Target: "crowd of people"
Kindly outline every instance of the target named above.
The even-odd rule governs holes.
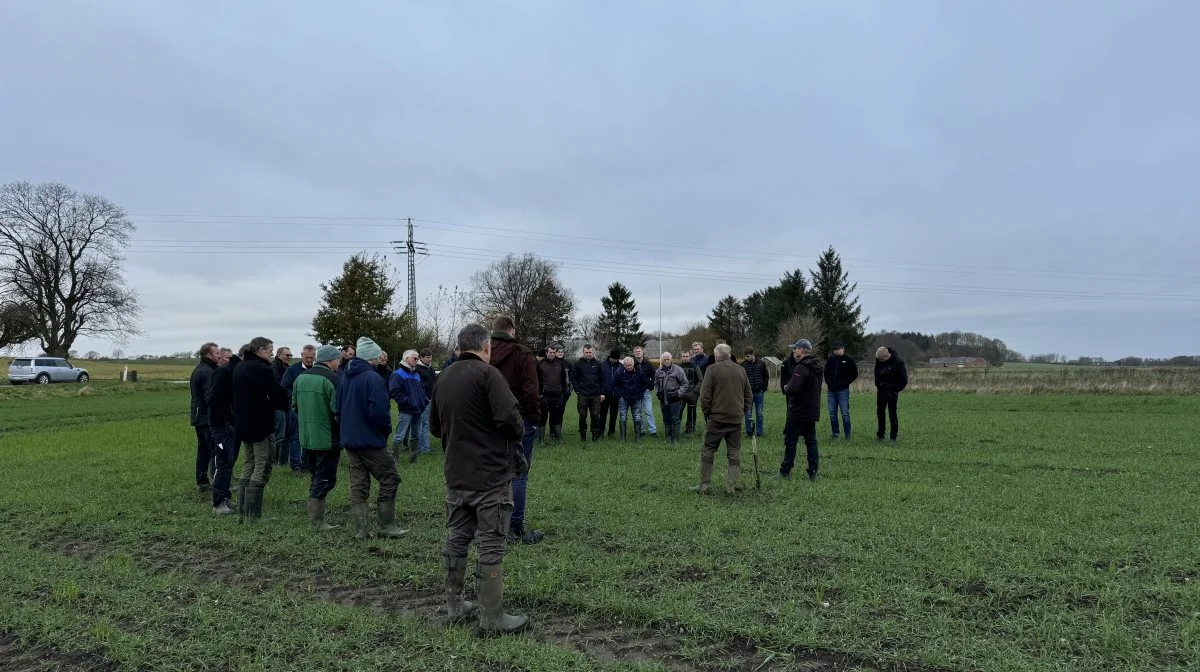
[[[738,363],[729,345],[719,341],[710,357],[698,341],[678,359],[664,351],[657,367],[638,346],[627,356],[615,348],[601,362],[588,344],[574,363],[568,362],[559,342],[538,355],[517,340],[514,320],[501,316],[487,329],[475,323],[461,329],[453,355],[435,372],[430,351],[406,350],[393,370],[384,351],[368,336],[346,345],[305,345],[295,363],[289,349],[258,336],[235,351],[205,342],[191,377],[191,421],[197,438],[196,481],[198,489],[211,495],[213,515],[234,516],[248,525],[262,520],[263,499],[273,466],[287,466],[310,479],[307,508],[312,527],[321,533],[338,528],[326,521],[326,497],[335,488],[343,451],[349,465],[351,518],[356,538],[400,538],[407,533],[395,520],[400,458],[414,461],[431,451],[431,436],[442,439],[448,532],[444,553],[448,615],[457,623],[477,616],[481,633],[513,633],[525,628],[529,618],[502,612],[503,556],[508,543],[538,544],[546,535],[526,522],[527,484],[535,444],[563,443],[562,421],[570,396],[577,396],[578,432],[583,447],[615,435],[627,442],[630,418],[634,442],[658,436],[653,399],[659,399],[665,440],[673,444],[696,432],[698,417],[704,423],[697,493],[710,493],[716,452],[723,441],[728,459],[724,488],[729,494],[739,490],[741,438],[765,435],[764,395],[770,384],[769,370],[750,347]],[[808,479],[817,479],[819,462],[816,427],[820,414],[821,387],[825,386],[833,436],[850,439],[849,390],[859,371],[839,342],[824,363],[814,355],[812,342],[799,338],[781,367],[780,387],[787,400],[783,459],[776,478],[790,478],[800,438],[806,443]],[[897,399],[908,383],[904,364],[892,349],[876,351],[878,440],[885,440],[885,419],[891,420],[890,440],[897,441]],[[469,544],[478,541],[478,605],[463,599]],[[376,526],[371,525],[368,505],[373,481],[376,485]],[[233,470],[239,456],[244,462],[233,494]],[[396,406],[398,420],[393,426],[391,404]]]

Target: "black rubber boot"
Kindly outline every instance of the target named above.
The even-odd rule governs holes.
[[[445,582],[448,616],[449,622],[453,624],[462,623],[475,616],[478,611],[478,604],[463,599],[465,580],[468,562],[467,556],[454,557],[443,555],[446,572]]]
[[[238,486],[236,507],[240,522],[244,519],[247,513],[246,506],[246,493],[248,485],[248,479],[243,478],[239,480]]]
[[[529,626],[529,617],[524,615],[510,615],[503,612],[503,586],[504,572],[502,564],[482,565],[478,565],[478,589],[480,600],[480,616],[476,634],[482,636],[520,633]]]
[[[246,517],[248,522],[253,523],[257,523],[262,521],[262,510],[265,485],[257,483],[249,483],[246,488],[245,497]]]

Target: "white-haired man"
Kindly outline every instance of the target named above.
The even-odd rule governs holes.
[[[731,495],[736,491],[740,473],[741,432],[745,414],[752,404],[751,386],[744,369],[731,360],[731,348],[722,342],[714,350],[714,363],[710,365],[704,375],[700,396],[700,404],[707,420],[707,427],[701,455],[701,475],[700,484],[692,489],[702,494],[708,494],[714,465],[715,452],[723,439],[727,448],[728,468],[726,476],[725,491]]]
[[[889,417],[891,425],[890,438],[891,443],[896,443],[898,435],[898,395],[907,387],[908,377],[905,364],[891,347],[879,347],[876,352],[876,361],[874,369],[874,377],[877,390],[877,441],[883,442],[885,434],[885,410]]]
[[[664,351],[661,356],[661,365],[655,374],[655,388],[662,408],[669,441],[673,444],[678,443],[680,436],[680,415],[684,399],[687,393],[689,384],[687,374],[681,367],[674,364],[672,354]]]
[[[410,453],[410,461],[416,461],[419,454],[419,442],[416,440],[406,441],[410,429],[415,430],[420,426],[422,416],[428,403],[421,377],[415,368],[419,353],[414,350],[406,350],[392,375],[388,386],[389,396],[395,402],[399,412],[396,429],[392,443],[392,455],[398,460],[401,452],[406,443]]]

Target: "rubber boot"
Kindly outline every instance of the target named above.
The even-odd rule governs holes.
[[[478,589],[480,601],[480,616],[476,634],[480,636],[519,633],[529,626],[529,616],[505,614],[503,610],[503,586],[504,572],[502,564],[492,565],[480,565],[478,567]]]
[[[387,538],[400,538],[407,534],[408,530],[401,529],[395,522],[395,512],[396,506],[394,500],[385,502],[378,502],[377,506],[380,527],[379,536]]]
[[[562,434],[562,425],[553,425],[551,431],[552,438],[557,444],[561,445],[564,442]]]
[[[545,445],[546,426],[539,426],[537,430],[537,445],[541,446]]]
[[[263,498],[265,486],[263,484],[249,483],[246,488],[245,495],[245,499],[246,515],[248,522],[253,523],[261,522],[262,518],[262,512]]]
[[[692,487],[692,490],[701,494],[710,494],[711,478],[714,468],[714,462],[702,460],[701,465],[701,472],[700,485]]]
[[[736,462],[731,461],[728,466],[726,476],[725,492],[728,494],[733,494],[739,489],[738,484],[740,477],[740,461]]]
[[[619,432],[620,438],[620,443],[625,443],[627,436],[627,427],[625,424],[621,424]]]
[[[633,423],[633,427],[635,439],[635,443],[640,444],[642,435],[642,423],[636,421]]]
[[[368,539],[372,536],[369,528],[368,517],[368,506],[366,502],[360,503],[352,503],[351,507],[356,539]]]
[[[448,616],[449,622],[453,624],[463,623],[478,613],[478,604],[463,599],[466,572],[468,563],[467,556],[454,557],[443,555],[446,572],[446,592]]]
[[[308,513],[314,530],[318,532],[323,532],[335,529],[337,526],[325,523],[325,517],[326,501],[323,499],[313,498],[309,498],[307,502]]]
[[[248,485],[248,479],[243,478],[239,480],[237,492],[237,500],[236,504],[239,521],[243,521],[247,513],[246,506],[246,493]]]

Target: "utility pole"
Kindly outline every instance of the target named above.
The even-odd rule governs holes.
[[[408,286],[408,295],[405,313],[411,316],[415,324],[417,317],[416,273],[415,268],[417,255],[428,255],[428,251],[424,243],[414,240],[414,232],[413,221],[410,216],[407,220],[407,237],[405,241],[390,241],[395,246],[403,245],[407,256]]]
[[[659,324],[658,335],[659,355],[661,359],[661,354],[664,350],[662,328],[662,287],[659,283]]]

